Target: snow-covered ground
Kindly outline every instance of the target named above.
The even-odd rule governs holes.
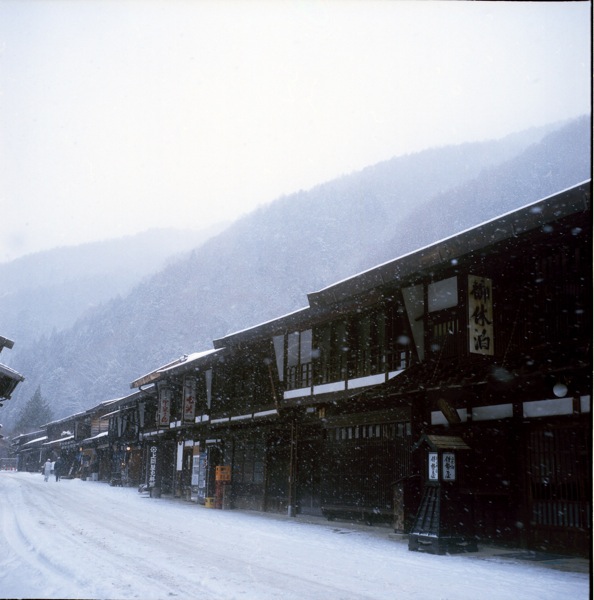
[[[389,529],[349,527],[340,523],[318,523],[248,512],[214,510],[179,500],[149,498],[130,488],[113,488],[103,483],[68,480],[44,482],[43,475],[0,471],[0,512],[2,527],[0,542],[0,598],[159,598],[323,600],[355,599],[440,600],[505,600],[588,599],[590,595],[590,574],[549,569],[534,562],[508,560],[482,554],[435,556],[408,551],[407,543],[389,535]]]

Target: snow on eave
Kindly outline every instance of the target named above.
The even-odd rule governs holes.
[[[91,409],[88,410],[94,411],[101,407],[105,408],[121,404],[134,399],[137,397],[140,397],[145,393],[154,387],[153,383],[142,390],[136,390],[124,396],[109,400],[103,402]]]
[[[68,441],[74,439],[75,435],[68,435],[68,436],[57,438],[44,443],[41,445],[46,446],[55,445],[64,441]]]
[[[121,412],[121,408],[117,408],[116,410],[109,412],[105,414],[100,417],[100,420],[104,420],[110,418],[115,415],[120,413]]]
[[[50,422],[44,425],[41,426],[45,428],[69,421],[72,421],[83,416],[87,414],[87,411],[83,411],[76,413],[60,419],[53,421]]]
[[[0,375],[4,375],[8,377],[13,380],[21,382],[25,380],[24,376],[13,369],[1,363],[0,364]]]
[[[102,438],[107,437],[109,433],[108,431],[104,431],[88,438],[83,439],[81,442],[82,443],[93,441]]]
[[[498,223],[506,224],[510,216],[525,216],[532,222],[530,226],[519,227],[513,224],[509,229],[509,233],[505,234],[505,230],[492,232],[492,237],[481,236],[482,240],[473,251],[501,240],[535,228],[544,223],[536,216],[537,212],[546,212],[534,210],[539,206],[546,207],[556,199],[561,200],[563,195],[579,193],[580,188],[590,187],[593,180],[589,179],[565,189],[507,212],[430,244],[397,257],[334,283],[315,292],[307,294],[310,306],[317,306],[337,301],[343,297],[353,295],[412,273],[457,257],[461,254],[449,254],[448,245],[458,245],[454,242],[462,242],[472,234],[478,234],[481,229],[488,230]],[[419,261],[414,263],[414,267],[402,273],[394,274],[398,267],[414,260]],[[553,216],[558,218],[576,213],[578,209],[574,209]],[[580,204],[584,201],[580,199]]]
[[[189,355],[184,355],[179,358],[148,373],[133,381],[130,385],[131,388],[139,388],[144,385],[157,381],[165,373],[169,373],[174,369],[180,367],[186,368],[189,363],[193,363],[220,351],[220,349],[211,349],[205,351],[193,353]]]
[[[42,430],[37,430],[32,432],[22,433],[10,438],[11,439],[11,443],[19,441],[23,438],[33,438],[33,436],[37,436],[44,435],[46,431]]]
[[[103,401],[96,405],[86,410],[85,414],[89,415],[93,415],[93,414],[98,412],[102,409],[106,408],[113,404],[118,402],[124,399],[124,397],[118,397],[120,398],[111,399]]]
[[[221,351],[221,349],[212,349],[207,351],[197,352],[193,353],[187,356],[186,360],[178,364],[173,365],[166,368],[159,369],[159,373],[169,373],[173,372],[177,370],[184,370],[190,365],[194,367],[199,365],[194,363],[200,363],[202,359],[209,357]]]
[[[223,337],[214,340],[213,344],[216,348],[221,349],[230,342],[235,341],[240,338],[245,337],[254,337],[263,332],[269,334],[271,330],[277,330],[283,326],[284,322],[302,314],[310,310],[310,306],[306,306],[276,318],[266,321],[254,326],[228,334]]]
[[[31,445],[35,443],[42,442],[42,441],[47,439],[48,437],[46,434],[45,436],[39,437],[22,444],[22,447],[29,445]]]

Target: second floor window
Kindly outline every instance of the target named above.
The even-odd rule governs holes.
[[[315,378],[317,384],[343,380],[347,377],[347,360],[349,355],[350,345],[347,322],[346,320],[341,320],[323,324],[315,330],[315,336],[314,345],[318,350],[319,357],[315,367]]]
[[[299,331],[288,334],[287,339],[287,388],[292,389],[311,386],[312,382],[312,330],[310,329],[300,332]]]
[[[351,320],[349,335],[349,378],[358,377],[385,372],[385,316],[383,311],[368,311]]]

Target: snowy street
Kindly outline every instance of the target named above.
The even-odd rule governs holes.
[[[115,488],[103,483],[77,480],[45,481],[41,474],[0,472],[0,511],[2,526],[0,545],[0,598],[169,598],[321,600],[354,599],[399,599],[506,600],[587,599],[590,595],[589,573],[567,572],[544,567],[535,562],[504,559],[494,556],[477,555],[435,556],[410,552],[406,542],[389,535],[389,529],[354,527],[338,522],[311,522],[274,515],[210,509],[192,503],[166,498],[152,499],[131,488]]]

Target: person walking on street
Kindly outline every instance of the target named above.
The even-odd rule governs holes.
[[[54,473],[56,482],[60,481],[61,475],[62,465],[62,461],[61,457],[58,457],[55,462],[54,465]]]
[[[51,473],[52,468],[52,464],[49,458],[48,458],[43,468],[44,477],[44,481],[47,482]]]

